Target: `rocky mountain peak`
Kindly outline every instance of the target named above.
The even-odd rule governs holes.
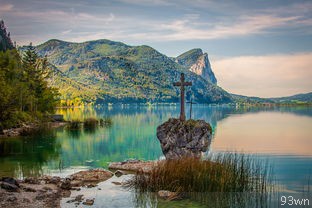
[[[182,54],[175,59],[175,63],[176,62],[185,67],[191,71],[202,77],[206,80],[214,84],[217,84],[217,80],[211,68],[210,62],[207,53],[203,53],[202,49],[196,48]]]
[[[204,54],[200,56],[197,60],[189,69],[191,71],[201,76],[208,81],[209,81],[214,84],[217,84],[217,80],[211,68],[211,65],[209,60],[208,55],[209,54],[205,53]]]
[[[202,49],[196,48],[191,50],[190,50],[178,56],[175,60],[178,63],[188,68],[189,68],[197,61],[199,57],[203,55],[203,53]]]

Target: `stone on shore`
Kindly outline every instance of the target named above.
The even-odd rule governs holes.
[[[69,197],[72,189],[73,184],[80,186],[84,185],[86,183],[93,187],[95,186],[95,184],[106,180],[112,177],[113,173],[105,170],[99,169],[94,169],[96,170],[81,171],[72,175],[68,178],[64,178],[47,176],[43,176],[38,178],[32,177],[27,178],[19,181],[13,178],[5,177],[0,179],[0,207],[30,208],[35,207],[51,207],[60,208],[60,201],[62,197]],[[90,199],[86,201],[85,205],[91,205],[94,203],[94,199]],[[83,200],[80,196],[74,199],[79,203]]]
[[[192,120],[182,121],[178,119],[170,118],[168,121],[157,127],[157,137],[160,141],[161,147],[166,159],[179,159],[185,157],[193,157],[200,158],[203,152],[207,151],[211,141],[212,133],[212,129],[209,123],[208,123],[203,120]]]
[[[73,181],[81,181],[82,184],[89,183],[98,183],[102,181],[104,181],[112,177],[113,175],[113,173],[109,171],[101,169],[92,169],[94,170],[81,171],[71,175],[70,178]]]
[[[157,165],[157,161],[148,161],[132,160],[128,160],[130,161],[118,162],[113,162],[109,164],[109,169],[120,170],[122,170],[134,172],[141,171],[147,173],[151,171],[153,167],[154,167]]]

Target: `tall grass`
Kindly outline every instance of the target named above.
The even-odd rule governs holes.
[[[109,117],[105,117],[102,119],[100,119],[100,126],[105,127],[111,127],[113,123],[112,119]]]
[[[185,158],[177,160],[170,160],[159,162],[158,165],[154,167],[150,173],[146,174],[142,172],[137,172],[133,178],[127,181],[127,187],[133,188],[141,192],[156,192],[160,190],[167,190],[175,192],[251,192],[264,193],[269,191],[269,167],[265,164],[258,162],[250,157],[242,154],[228,153],[230,154],[219,154],[204,160],[193,158]]]
[[[86,120],[85,118],[84,125],[84,129],[92,129],[90,130],[97,128],[99,124],[99,121],[95,118],[87,118]]]
[[[67,126],[67,129],[70,130],[80,130],[81,126],[81,123],[83,123],[79,120],[72,120],[72,122],[71,120]]]
[[[177,160],[169,160],[161,161],[148,173],[144,173],[140,170],[130,179],[126,182],[125,187],[130,188],[135,190],[138,207],[145,207],[141,205],[146,203],[146,197],[149,193],[161,190],[166,190],[179,193],[180,198],[189,198],[193,200],[198,201],[208,207],[245,207],[262,206],[269,201],[267,194],[273,191],[270,180],[271,170],[267,163],[261,162],[252,157],[241,154],[232,153],[212,155],[208,158],[204,160],[193,158],[184,158]],[[158,201],[150,197],[149,203]],[[142,202],[142,195],[144,200]]]

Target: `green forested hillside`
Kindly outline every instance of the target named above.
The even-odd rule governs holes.
[[[0,53],[0,122],[0,129],[20,126],[22,123],[35,121],[41,119],[43,115],[49,112],[53,112],[57,104],[57,91],[48,86],[47,82],[45,79],[48,74],[47,70],[46,61],[47,60],[37,57],[35,51],[30,49],[26,51],[22,58],[14,48]]]
[[[181,72],[186,73],[186,79],[193,82],[193,86],[188,90],[187,95],[189,96],[193,95],[196,101],[202,103],[226,103],[231,102],[231,97],[228,93],[217,86],[208,82],[201,77],[189,71],[183,66],[148,46],[130,46],[123,43],[106,40],[100,40],[81,43],[73,43],[56,40],[50,40],[36,47],[36,50],[41,57],[47,56],[49,62],[56,67],[54,69],[54,74],[50,80],[51,85],[60,88],[64,105],[80,99],[82,103],[97,102],[177,102],[179,97],[179,89],[174,87],[172,83],[178,80]],[[26,50],[25,46],[22,50]]]
[[[286,97],[272,98],[270,98],[272,101],[280,103],[288,103],[297,104],[312,103],[312,92],[308,93],[302,94],[299,94],[295,95]]]

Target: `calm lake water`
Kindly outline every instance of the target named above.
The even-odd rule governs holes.
[[[65,128],[61,128],[31,137],[0,139],[0,176],[12,176],[22,178],[28,176],[35,176],[46,174],[65,176],[77,170],[100,167],[107,167],[109,161],[121,161],[131,158],[150,160],[159,159],[163,157],[159,143],[156,137],[156,127],[170,118],[179,116],[179,106],[125,106],[99,106],[92,108],[60,109],[57,113],[63,114],[66,120],[81,119],[92,117],[102,118],[107,117],[112,118],[112,126],[98,128],[94,131],[70,131]],[[210,152],[236,151],[251,154],[256,154],[259,159],[269,162],[274,172],[273,177],[285,192],[299,192],[307,189],[312,182],[312,108],[306,107],[279,107],[265,108],[225,106],[216,106],[194,105],[192,117],[196,119],[204,119],[212,125],[214,134],[210,148]]]

